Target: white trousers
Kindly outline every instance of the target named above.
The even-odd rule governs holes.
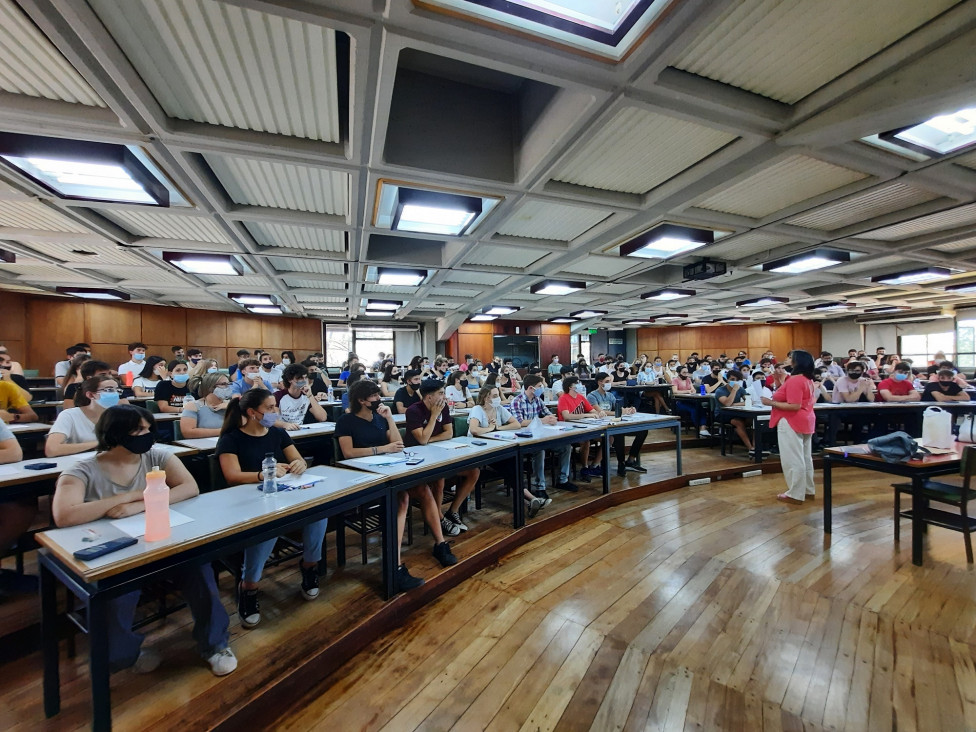
[[[777,431],[781,464],[788,489],[785,493],[790,497],[802,501],[807,496],[815,496],[814,471],[812,457],[812,434],[800,434],[794,431],[785,419],[781,419],[777,425]]]

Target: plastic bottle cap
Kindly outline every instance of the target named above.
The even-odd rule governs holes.
[[[160,470],[159,466],[153,466],[152,471],[153,472],[160,472]]]

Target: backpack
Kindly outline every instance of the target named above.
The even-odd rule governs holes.
[[[901,430],[893,433],[868,440],[867,444],[872,454],[882,457],[887,463],[906,462],[911,459],[918,459],[931,452],[923,447],[909,435]]]

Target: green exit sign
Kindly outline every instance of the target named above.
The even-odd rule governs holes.
[[[588,330],[589,334],[593,335],[596,334],[597,334],[598,330],[593,328],[589,329]]]

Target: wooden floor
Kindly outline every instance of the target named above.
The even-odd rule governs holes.
[[[911,566],[907,526],[901,548],[892,541],[891,496],[883,477],[847,469],[837,472],[833,547],[824,552],[820,500],[803,507],[788,507],[771,498],[783,487],[781,475],[718,482],[639,499],[577,521],[520,547],[414,613],[330,676],[302,678],[307,694],[261,728],[358,730],[727,729],[976,730],[976,575],[966,564],[960,535],[932,529],[925,568]],[[269,571],[262,583],[262,626],[245,632],[231,614],[231,641],[242,667],[229,677],[216,680],[194,655],[185,610],[151,627],[146,642],[162,650],[164,665],[150,676],[117,673],[112,680],[115,729],[204,729],[299,665],[306,658],[389,606],[378,595],[378,548],[371,543],[369,564],[361,566],[354,534],[349,533],[348,565],[336,571],[330,534],[329,574],[319,601],[301,602],[293,563]],[[82,640],[76,659],[62,659],[63,713],[51,721],[42,719],[39,653],[0,667],[0,729],[85,729],[88,725],[86,650]],[[472,530],[453,545],[462,561],[508,536],[505,494],[488,492],[484,509],[471,516]],[[418,522],[414,545],[404,551],[412,571],[435,583],[451,571],[438,568]],[[596,480],[578,494],[560,493],[537,521],[582,508],[599,496]],[[712,449],[686,452],[686,473],[746,464],[742,455],[722,460]],[[614,490],[674,474],[672,456],[650,454],[651,474],[614,480]],[[231,613],[232,582],[224,574],[220,587]]]

